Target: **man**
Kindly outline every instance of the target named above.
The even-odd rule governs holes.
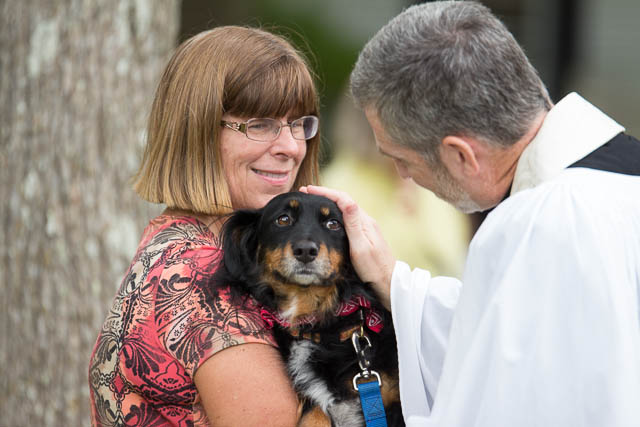
[[[445,1],[412,6],[386,25],[363,49],[351,77],[352,94],[369,119],[380,153],[392,158],[401,177],[409,178],[466,212],[492,210],[470,244],[463,282],[431,275],[395,260],[374,222],[344,193],[314,186],[302,190],[334,199],[343,211],[353,259],[362,280],[370,281],[391,309],[398,335],[401,399],[408,426],[468,427],[553,426],[639,426],[640,414],[640,142],[624,134],[621,126],[575,93],[552,105],[542,81],[510,33],[487,8],[477,3]]]

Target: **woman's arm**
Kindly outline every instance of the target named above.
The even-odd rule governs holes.
[[[249,343],[230,347],[210,357],[196,371],[194,381],[211,424],[217,426],[241,426],[280,427],[296,425],[298,401],[286,372],[285,367],[277,350],[269,345],[257,343]]]

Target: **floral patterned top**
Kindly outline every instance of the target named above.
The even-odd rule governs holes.
[[[275,345],[273,338],[264,325],[253,303],[239,307],[230,304],[228,290],[215,291],[209,287],[209,278],[215,270],[220,252],[216,238],[204,224],[190,217],[174,217],[163,215],[153,219],[145,230],[136,254],[124,278],[97,339],[90,362],[89,374],[92,426],[204,426],[209,424],[193,381],[194,373],[203,362],[216,353],[230,346],[250,342],[257,342]]]

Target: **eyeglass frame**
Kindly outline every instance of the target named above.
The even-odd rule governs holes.
[[[291,126],[293,123],[303,119],[312,117],[316,119],[318,125],[316,128],[316,133],[312,136],[308,138],[298,138],[293,135],[293,132],[291,132],[293,138],[297,140],[302,140],[306,141],[313,138],[317,135],[319,123],[319,118],[314,115],[307,115],[291,121],[284,124],[277,119],[269,118],[251,118],[244,122],[233,122],[222,120],[220,121],[220,125],[226,127],[235,131],[243,133],[247,138],[253,141],[262,142],[272,142],[278,138],[283,127],[289,127],[291,131]],[[269,140],[261,140],[250,138],[247,134],[247,125],[253,120],[263,120],[268,119],[275,121],[279,123],[279,127],[277,132],[273,138]]]

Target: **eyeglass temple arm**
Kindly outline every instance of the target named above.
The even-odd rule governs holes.
[[[221,121],[221,124],[224,126],[234,130],[239,131],[244,133],[246,130],[246,123],[229,122],[225,121]]]

